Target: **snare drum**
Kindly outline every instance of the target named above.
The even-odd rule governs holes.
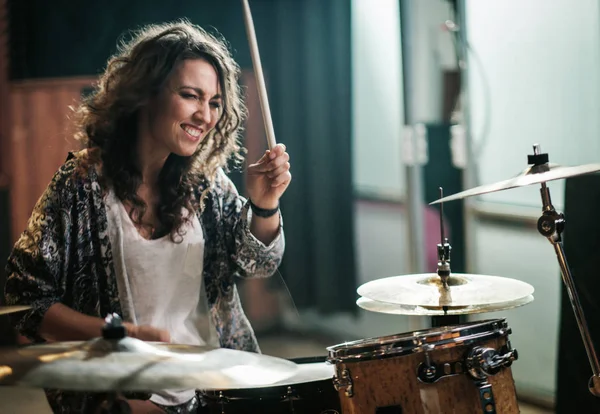
[[[511,332],[504,319],[498,319],[432,329],[416,332],[355,341],[330,347],[328,360],[336,366],[334,383],[339,392],[343,414],[456,414],[487,413],[508,414],[519,413],[515,388],[510,365],[517,357],[516,350],[511,348],[508,336]]]
[[[277,414],[341,414],[339,397],[333,383],[334,366],[326,362],[326,357],[311,357],[305,358],[290,359],[298,365],[298,372],[292,377],[267,387],[214,391],[202,391],[202,395],[207,402],[210,414],[235,414],[244,413]]]

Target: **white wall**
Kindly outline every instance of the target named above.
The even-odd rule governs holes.
[[[404,170],[400,162],[400,139],[404,118],[402,75],[401,67],[402,63],[400,39],[399,4],[398,0],[352,0],[352,58],[353,72],[352,77],[353,99],[352,105],[353,119],[353,150],[354,184],[359,191],[382,194],[397,198],[403,196],[405,185]]]
[[[474,137],[483,148],[479,158],[481,183],[493,182],[513,177],[527,166],[527,154],[532,153],[532,144],[540,143],[543,151],[549,153],[551,162],[563,165],[573,165],[600,161],[600,45],[600,3],[596,0],[467,0],[467,32],[469,41],[476,54],[470,57],[470,85],[472,105],[472,129]],[[496,193],[482,198],[487,201],[541,207],[538,187]],[[563,206],[563,181],[552,183],[551,191],[556,207]],[[486,97],[483,72],[488,77],[490,94]],[[489,135],[482,136],[485,122],[490,124]],[[476,64],[476,55],[480,58],[485,72]]]
[[[532,152],[531,144],[540,143],[543,151],[549,153],[551,162],[568,165],[600,161],[600,34],[600,13],[598,0],[466,0],[468,40],[476,54],[471,54],[469,75],[473,133],[475,139],[484,144],[478,158],[480,166],[480,183],[490,183],[509,178],[526,167],[527,155]],[[478,318],[505,317],[513,330],[512,343],[520,352],[520,359],[513,366],[517,388],[520,392],[551,397],[555,394],[556,362],[560,304],[560,273],[552,246],[532,227],[520,228],[480,223],[476,227],[476,272],[520,279],[533,285],[535,301],[525,307],[496,314],[482,315]],[[530,206],[542,211],[538,185],[481,197],[485,202],[499,204],[498,212],[509,211],[514,206]],[[558,210],[564,205],[564,180],[550,184],[553,201]],[[489,135],[481,136],[485,122],[490,124]],[[474,60],[477,55],[480,59],[484,73]],[[488,79],[489,85],[484,85],[482,73]]]

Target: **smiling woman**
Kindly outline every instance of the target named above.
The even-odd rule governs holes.
[[[128,335],[147,341],[169,341],[180,344],[217,346],[255,352],[260,352],[253,330],[244,314],[233,277],[270,277],[280,264],[285,246],[278,201],[291,181],[289,157],[283,144],[277,145],[248,167],[246,189],[250,199],[242,198],[223,171],[229,160],[242,161],[238,135],[246,113],[238,84],[239,70],[223,40],[185,21],[141,28],[110,60],[94,92],[79,106],[76,115],[77,136],[88,148],[71,156],[56,174],[35,207],[28,226],[14,247],[7,267],[6,304],[31,306],[32,310],[15,319],[18,332],[35,342],[85,340],[101,336],[104,315],[115,313],[123,315]],[[194,390],[157,391],[147,400],[128,396],[126,400],[133,412],[199,412],[200,401]],[[48,400],[55,413],[95,412],[99,403],[97,396],[48,390]]]
[[[155,161],[160,168],[171,152],[180,156],[192,156],[196,151],[201,141],[215,126],[219,118],[219,110],[221,106],[220,90],[218,76],[214,67],[204,59],[196,59],[182,61],[176,66],[166,85],[147,107],[143,108],[140,113],[138,131],[138,151],[142,160],[141,164],[151,165]],[[153,178],[149,177],[144,181],[157,180],[156,170]]]
[[[200,175],[211,181],[230,157],[239,165],[242,159],[238,142],[238,130],[247,115],[238,84],[239,68],[231,56],[223,40],[191,25],[149,26],[135,32],[131,40],[121,45],[119,53],[110,59],[97,91],[88,104],[80,107],[77,120],[81,130],[79,136],[89,148],[101,150],[104,176],[111,182],[119,199],[125,202],[130,216],[137,226],[150,237],[160,237],[169,229],[174,240],[183,222],[182,208],[190,210],[191,193],[184,194],[188,186],[180,186],[178,195],[172,193],[176,187],[171,180],[196,181],[197,186]],[[147,211],[161,198],[163,202],[161,211]],[[193,140],[199,131],[202,139]],[[183,174],[187,170],[201,174]],[[167,181],[157,186],[160,180]],[[160,194],[161,190],[171,194]]]

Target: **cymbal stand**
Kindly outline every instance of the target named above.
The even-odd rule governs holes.
[[[542,216],[538,219],[537,228],[540,234],[547,238],[553,246],[560,266],[563,283],[564,283],[569,297],[591,367],[593,375],[590,379],[588,387],[591,393],[596,397],[600,397],[600,366],[596,352],[593,344],[585,317],[567,260],[562,242],[562,234],[565,224],[564,214],[557,212],[552,204],[549,190],[545,182],[542,182],[540,191],[543,205],[543,209]],[[533,164],[535,168],[539,168],[543,172],[548,166],[548,154],[542,154],[539,143],[533,146],[534,152],[533,156],[528,156],[529,164]]]
[[[451,269],[450,265],[452,248],[448,240],[445,236],[444,216],[443,203],[440,203],[439,209],[440,219],[440,230],[441,242],[437,246],[437,254],[438,258],[437,269],[437,273],[443,284],[439,287],[441,295],[445,297],[450,294],[449,285],[448,285],[451,274]],[[457,325],[461,323],[461,317],[458,315],[447,315],[448,307],[446,306],[442,306],[445,315],[440,316],[432,316],[431,321],[432,327],[437,327],[453,325]],[[443,198],[443,188],[440,186],[440,198]]]
[[[132,410],[120,393],[115,390],[110,392],[100,393],[95,396],[90,408],[90,414],[131,414]],[[102,337],[108,341],[117,341],[127,336],[125,327],[120,316],[115,313],[107,315],[105,319],[105,324],[102,330]]]
[[[441,243],[437,245],[438,264],[437,265],[437,273],[442,280],[442,284],[446,289],[448,286],[448,279],[451,273],[450,264],[450,257],[451,247],[448,240],[445,236],[444,221],[443,212],[443,203],[440,203],[440,227]],[[444,188],[440,187],[440,198],[443,198],[443,189]]]

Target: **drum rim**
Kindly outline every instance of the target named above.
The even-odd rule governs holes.
[[[499,318],[454,325],[379,337],[375,337],[353,341],[327,347],[329,354],[327,361],[332,364],[349,361],[377,359],[395,356],[399,356],[422,352],[468,345],[485,340],[489,340],[510,334],[511,330],[507,323],[505,318]]]

